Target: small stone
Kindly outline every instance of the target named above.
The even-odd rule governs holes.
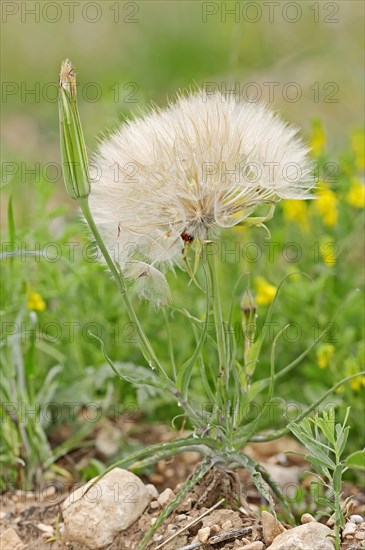
[[[188,451],[184,453],[184,461],[185,463],[194,465],[201,460],[201,454],[195,451]]]
[[[347,522],[342,532],[342,536],[343,538],[347,538],[350,536],[354,535],[354,534],[356,531],[356,524],[349,521],[350,522]]]
[[[0,548],[6,550],[26,550],[27,546],[22,542],[17,533],[13,528],[9,528],[0,534]]]
[[[350,516],[349,521],[352,523],[356,524],[360,524],[364,522],[364,518],[360,515],[356,514],[354,514]]]
[[[355,536],[355,539],[360,540],[365,540],[365,532],[361,531],[357,531],[359,532],[356,532],[354,536]]]
[[[154,510],[158,508],[159,508],[160,505],[159,505],[158,501],[152,501],[150,504],[150,508]]]
[[[161,493],[157,499],[158,502],[161,507],[165,507],[167,505],[175,499],[175,495],[173,491],[169,488],[167,488]]]
[[[364,530],[365,532],[365,522],[362,522],[360,525],[360,530]]]
[[[216,534],[220,532],[221,531],[221,527],[218,524],[214,524],[210,526],[211,532],[211,534]]]
[[[37,523],[36,526],[38,529],[49,536],[53,536],[54,534],[54,528],[50,525],[49,525],[42,523]]]
[[[158,498],[159,494],[157,488],[152,484],[147,484],[145,486],[151,498],[152,499],[156,500]]]
[[[310,514],[308,513],[306,513],[301,516],[301,523],[304,524],[310,523],[312,522],[316,522],[315,518]]]
[[[125,530],[139,518],[149,503],[150,497],[147,489],[141,480],[131,472],[118,468],[114,468],[100,479],[87,493],[86,490],[96,478],[71,493],[63,503],[62,508],[65,531],[64,536],[65,542],[74,542],[93,550],[111,544],[116,535],[121,531]]]
[[[45,485],[45,486],[41,488],[41,500],[44,501],[50,500],[56,493],[56,487],[53,485]]]
[[[225,531],[229,531],[231,529],[233,525],[231,520],[226,520],[221,526],[222,530]]]
[[[266,511],[262,511],[262,519],[263,537],[264,541],[267,545],[271,544],[276,537],[285,531],[285,529],[277,519],[270,513]]]
[[[210,527],[204,527],[200,529],[199,530],[197,534],[198,540],[204,544],[207,542],[211,532]]]
[[[326,526],[330,528],[334,527],[335,524],[334,515],[333,515],[327,520],[326,525]]]
[[[163,483],[164,481],[164,477],[162,474],[154,473],[150,475],[149,478],[152,483],[155,484]]]
[[[282,533],[275,538],[273,542],[266,550],[334,550],[335,548],[333,540],[331,537],[334,533],[326,526],[317,522],[310,522],[310,523],[298,526],[288,530]]]
[[[0,520],[5,519],[7,515],[7,513],[3,511],[0,511]]]
[[[354,505],[353,501],[351,500],[350,500],[342,506],[341,510],[344,517],[348,517],[351,513],[353,509]],[[336,513],[334,513],[328,520],[326,523],[327,527],[333,528],[335,524],[335,519]]]
[[[187,519],[188,516],[185,514],[180,514],[176,516],[176,521],[178,522],[185,521],[183,520]]]
[[[176,509],[180,512],[186,512],[191,510],[192,506],[192,499],[193,498],[189,497],[181,503],[179,505]]]
[[[236,549],[237,550],[263,550],[264,546],[264,543],[260,541],[254,541],[256,542],[252,542],[244,546],[242,546]]]
[[[121,440],[122,436],[121,431],[108,419],[104,418],[101,425],[98,430],[96,435],[95,442],[96,449],[102,454],[107,457],[110,457],[117,453],[120,447]]]

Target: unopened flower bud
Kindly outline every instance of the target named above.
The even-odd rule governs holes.
[[[240,306],[243,313],[247,320],[250,320],[256,314],[257,306],[255,302],[254,297],[250,290],[248,289],[247,288],[243,295],[241,302],[241,306]]]
[[[67,59],[61,65],[60,77],[59,110],[61,151],[63,175],[67,192],[72,199],[87,198],[90,192],[90,178],[87,154],[77,105],[76,90],[76,76],[71,62]]]

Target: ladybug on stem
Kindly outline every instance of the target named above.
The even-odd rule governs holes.
[[[194,236],[191,235],[191,234],[184,232],[180,235],[182,239],[185,243],[192,243],[194,240]]]

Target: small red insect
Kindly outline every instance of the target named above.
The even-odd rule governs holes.
[[[183,232],[181,235],[182,240],[186,243],[190,243],[194,241],[194,236],[193,236],[190,234]]]

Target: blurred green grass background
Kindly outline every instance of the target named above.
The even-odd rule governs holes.
[[[96,262],[85,261],[80,248],[88,242],[74,206],[66,196],[62,180],[48,182],[44,169],[48,163],[60,163],[58,136],[58,116],[55,92],[60,62],[67,57],[75,64],[79,83],[79,106],[86,142],[92,152],[99,138],[125,118],[154,102],[162,106],[179,90],[214,82],[221,89],[232,89],[237,82],[243,93],[248,82],[258,85],[263,97],[289,121],[301,127],[307,140],[313,141],[313,120],[321,120],[323,145],[318,155],[321,178],[325,180],[329,162],[336,163],[336,179],[328,184],[336,193],[337,223],[328,226],[312,204],[308,206],[308,228],[286,218],[281,209],[269,224],[273,242],[279,243],[279,250],[291,240],[301,245],[303,254],[299,262],[290,263],[278,252],[274,263],[267,258],[264,233],[249,230],[228,237],[228,248],[238,237],[244,242],[256,242],[264,253],[258,262],[228,256],[220,274],[225,283],[225,303],[229,302],[235,281],[246,270],[262,276],[276,286],[288,271],[306,271],[313,279],[313,284],[301,278],[286,285],[275,315],[281,329],[287,322],[297,323],[303,329],[300,339],[282,344],[279,363],[285,364],[312,340],[316,322],[322,327],[330,321],[349,293],[363,283],[362,248],[363,212],[345,201],[354,179],[362,177],[353,135],[363,122],[363,3],[356,1],[327,2],[298,2],[302,13],[297,23],[285,21],[296,16],[285,1],[275,8],[273,22],[264,3],[248,2],[150,1],[138,2],[96,2],[99,12],[90,7],[86,13],[90,19],[101,13],[100,20],[91,24],[81,14],[88,2],[77,2],[73,23],[69,21],[69,8],[60,1],[61,19],[55,23],[20,12],[3,17],[1,48],[3,90],[2,99],[2,221],[5,244],[11,242],[30,250],[53,243],[67,251],[67,243],[80,243],[71,262],[64,253],[61,261],[13,258],[4,262],[2,324],[5,334],[2,351],[8,382],[2,389],[5,402],[26,397],[19,393],[18,373],[22,363],[27,376],[26,393],[30,404],[42,399],[55,402],[76,401],[81,405],[93,401],[106,404],[137,399],[131,386],[121,382],[106,368],[99,348],[87,335],[86,328],[93,322],[102,333],[109,353],[115,360],[141,363],[141,358],[110,278]],[[334,338],[321,344],[334,347],[326,368],[320,369],[315,351],[282,385],[281,396],[291,403],[309,403],[343,376],[361,369],[363,348],[362,339],[363,306],[360,295],[349,303],[336,321]],[[359,446],[363,432],[361,385],[344,387],[333,399],[341,405],[353,405],[351,447]],[[181,307],[191,307],[199,316],[204,308],[185,273],[170,276],[174,298]],[[140,390],[138,405],[150,419],[170,420],[179,410],[156,395],[151,396]],[[142,304],[137,307],[160,353],[167,359],[163,315]],[[15,457],[27,458],[21,436],[13,426],[6,425],[3,459],[13,479]],[[184,319],[177,315],[172,319],[177,358],[182,361],[189,353],[194,341]],[[329,265],[310,247],[327,241],[336,243],[336,263]],[[46,306],[42,311],[30,311],[27,299],[30,289],[40,294]],[[285,98],[285,88],[291,82],[302,92],[297,102]],[[49,384],[49,393],[44,392],[46,377],[56,365],[61,369]],[[240,323],[239,302],[244,286],[235,291],[236,323]],[[262,368],[267,375],[270,345],[268,341]],[[12,339],[12,324],[30,331],[23,339],[18,329]],[[192,382],[197,395],[201,391],[199,375]],[[56,12],[49,6],[46,19],[54,19]],[[273,102],[268,83],[275,83]],[[217,13],[203,17],[208,7]],[[75,326],[73,339],[69,338],[72,322]],[[47,323],[61,324],[61,332]],[[36,174],[23,172],[36,167]],[[51,259],[58,252],[49,249]],[[94,101],[95,89],[101,95]],[[16,174],[8,176],[13,165]],[[264,318],[264,305],[258,319]],[[29,10],[35,3],[25,2]],[[53,423],[47,418],[44,428]]]

